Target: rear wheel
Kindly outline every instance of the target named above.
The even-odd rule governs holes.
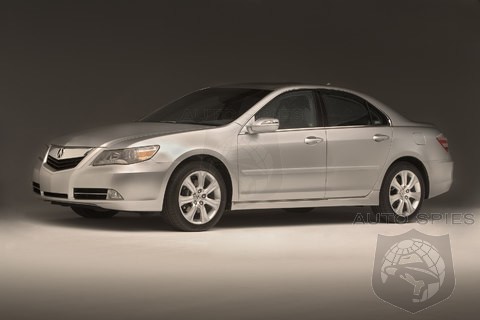
[[[400,162],[393,165],[388,171],[384,179],[380,193],[379,206],[371,207],[375,213],[380,215],[381,219],[386,222],[398,222],[403,223],[414,217],[420,211],[425,195],[425,186],[423,176],[417,167],[407,162]]]
[[[223,178],[219,171],[210,163],[199,161],[188,163],[176,170],[173,174],[170,180],[171,185],[168,186],[165,199],[165,211],[163,216],[167,222],[176,229],[183,231],[204,231],[213,227],[220,219],[225,211],[227,194],[226,186]]]
[[[117,214],[118,212],[119,211],[109,210],[97,210],[85,207],[77,206],[72,206],[71,209],[80,216],[91,219],[101,219],[110,218]]]

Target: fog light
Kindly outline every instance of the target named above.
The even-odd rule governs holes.
[[[113,189],[108,189],[107,194],[106,200],[123,200],[123,198],[121,194],[117,191]]]

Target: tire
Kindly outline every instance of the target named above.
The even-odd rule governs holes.
[[[71,209],[80,216],[85,218],[92,219],[103,219],[110,218],[117,214],[118,212],[119,211],[109,210],[97,210],[85,207],[77,206],[72,206]]]
[[[406,162],[397,162],[387,172],[384,178],[380,192],[379,205],[372,207],[373,212],[380,216],[380,221],[387,222],[403,223],[407,222],[416,216],[420,210],[425,196],[425,188],[424,177],[418,168],[410,163]]]
[[[290,213],[307,213],[312,211],[316,208],[310,207],[301,207],[297,208],[284,208],[283,210]]]
[[[219,170],[212,164],[208,162],[197,161],[186,164],[175,170],[170,179],[169,185],[166,192],[163,218],[174,228],[181,231],[205,231],[211,229],[221,218],[225,210],[227,199],[227,190],[225,182]]]

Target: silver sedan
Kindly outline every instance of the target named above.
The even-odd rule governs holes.
[[[301,211],[309,208],[331,206],[371,206],[380,216],[407,219],[419,212],[423,201],[448,191],[452,182],[453,165],[446,137],[432,125],[413,122],[371,97],[345,89],[326,86],[283,84],[244,84],[207,88],[189,94],[153,112],[139,121],[100,128],[57,138],[47,145],[33,171],[33,190],[43,199],[55,204],[70,206],[77,214],[87,218],[110,218],[119,211],[158,212],[177,230],[200,231],[213,227],[227,210],[277,208]]]

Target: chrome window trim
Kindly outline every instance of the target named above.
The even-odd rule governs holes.
[[[350,128],[362,128],[367,127],[371,128],[386,127],[391,127],[391,124],[387,125],[360,125],[342,126],[329,126],[324,128],[331,129]]]
[[[265,132],[268,133],[286,132],[297,131],[305,131],[318,130],[339,129],[361,128],[369,128],[388,127],[392,127],[391,123],[390,121],[389,125],[383,125],[379,126],[371,125],[362,125],[340,126],[334,126],[312,127],[297,128],[283,129],[279,129],[275,131],[271,132]],[[249,125],[250,121],[254,121],[255,116],[253,116],[244,126],[240,131],[238,135],[249,134],[247,128],[245,128]],[[260,133],[256,133],[254,134],[258,134]]]

